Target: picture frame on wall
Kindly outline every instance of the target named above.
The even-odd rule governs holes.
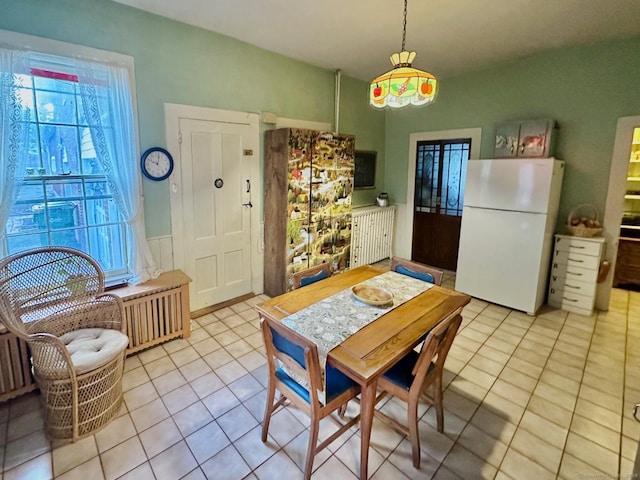
[[[377,152],[373,151],[355,150],[355,157],[354,182],[354,189],[371,189],[375,188],[375,180],[376,168]]]

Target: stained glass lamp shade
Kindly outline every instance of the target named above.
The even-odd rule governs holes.
[[[427,105],[435,101],[437,90],[437,80],[432,74],[413,68],[412,63],[417,53],[405,51],[407,6],[407,0],[404,0],[404,12],[402,48],[400,53],[394,53],[390,58],[393,69],[379,76],[372,81],[369,88],[370,105],[377,108],[401,108],[409,105],[420,106]]]
[[[437,79],[431,74],[411,67],[411,62],[415,56],[415,52],[404,51],[399,53],[395,53],[390,57],[394,68],[373,80],[370,85],[370,104],[377,108],[400,108],[409,105],[420,106],[429,104],[435,100],[437,91]]]

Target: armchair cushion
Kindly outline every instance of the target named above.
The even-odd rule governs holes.
[[[93,370],[102,366],[113,360],[116,356],[122,353],[127,346],[129,341],[127,336],[117,330],[94,328],[72,331],[59,337],[66,347],[70,354],[72,362],[77,374],[81,374]]]

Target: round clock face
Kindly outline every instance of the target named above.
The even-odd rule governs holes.
[[[173,169],[173,160],[169,152],[163,148],[153,147],[144,152],[141,159],[141,166],[143,174],[148,178],[155,181],[163,180],[169,177]]]

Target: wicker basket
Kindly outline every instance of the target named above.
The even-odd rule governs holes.
[[[570,235],[580,237],[590,238],[598,235],[603,232],[603,227],[587,227],[582,225],[572,226],[572,220],[578,218],[576,219],[586,218],[590,220],[599,220],[597,208],[590,204],[581,204],[572,209],[569,213],[566,226]]]

